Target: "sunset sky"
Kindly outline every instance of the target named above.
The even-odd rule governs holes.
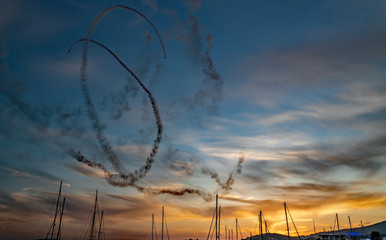
[[[286,233],[283,203],[287,203],[300,234],[313,234],[313,218],[317,231],[329,230],[334,224],[335,213],[339,214],[341,228],[348,228],[348,215],[354,227],[386,221],[386,1],[285,0],[207,0],[55,1],[1,0],[0,8],[0,239],[31,239],[44,238],[53,219],[59,183],[63,181],[62,192],[67,204],[64,211],[62,239],[80,239],[86,234],[96,190],[99,190],[99,208],[104,210],[106,239],[148,239],[151,234],[151,217],[154,212],[159,236],[161,227],[161,209],[164,205],[171,240],[191,238],[206,239],[215,205],[214,196],[218,193],[222,211],[221,228],[234,229],[237,217],[244,237],[257,233],[256,224],[258,212],[262,210],[271,233]],[[104,49],[89,42],[85,83],[88,89],[81,88],[82,56],[85,42],[78,43],[67,53],[74,41],[87,37],[90,25],[102,10],[117,3],[137,10],[151,21],[162,39],[166,54],[164,59],[162,45],[150,24],[132,10],[116,9],[106,14],[96,26],[91,38],[112,50],[140,79],[156,101],[162,126],[162,136],[151,169],[133,182],[117,177],[119,172],[129,175],[146,163],[160,130],[149,97],[134,78]],[[92,168],[74,158],[76,152],[89,161],[103,165],[123,186],[113,186],[100,167]],[[177,196],[171,194],[185,189],[196,192]],[[108,157],[112,154],[120,160],[114,164]],[[97,141],[97,128],[105,139]],[[98,124],[90,120],[91,115],[100,120]],[[85,91],[89,93],[90,102],[85,99]],[[291,234],[295,236],[295,229],[291,225]],[[95,112],[90,114],[90,103]]]

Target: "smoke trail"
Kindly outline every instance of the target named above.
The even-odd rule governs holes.
[[[129,178],[125,175],[113,174],[102,164],[91,161],[87,159],[78,152],[72,151],[71,150],[70,155],[77,159],[78,161],[91,167],[100,169],[104,172],[106,180],[111,185],[119,187],[125,187],[130,186],[134,187],[139,191],[147,194],[154,195],[168,194],[176,196],[181,196],[187,194],[194,194],[200,196],[204,200],[208,202],[212,201],[214,194],[211,194],[199,189],[195,188],[183,188],[179,189],[161,188],[155,188],[140,186],[134,178]],[[226,183],[222,183],[217,174],[214,170],[208,170],[207,174],[210,174],[212,178],[214,178],[219,185],[221,190],[227,191],[231,190],[234,183],[233,174],[241,174],[242,164],[244,161],[244,154],[241,153],[239,159],[236,170],[230,173]],[[204,174],[204,167],[203,172]]]
[[[204,38],[201,33],[202,27],[197,17],[192,15],[188,15],[189,33],[181,32],[178,36],[178,38],[185,42],[187,51],[191,61],[194,66],[198,66],[204,75],[203,79],[195,93],[191,96],[183,100],[185,107],[189,109],[189,112],[198,112],[201,108],[208,114],[216,114],[218,111],[218,104],[222,98],[223,78],[216,69],[211,56],[211,52],[213,49],[212,39],[213,41],[213,35],[209,33]]]
[[[149,156],[146,161],[146,164],[137,170],[133,174],[127,171],[125,174],[122,170],[122,167],[117,156],[115,154],[111,148],[107,140],[103,135],[101,126],[93,126],[97,133],[98,140],[99,140],[105,153],[113,164],[115,170],[119,172],[119,176],[124,179],[128,180],[130,182],[137,182],[141,178],[145,176],[147,172],[151,169],[156,153],[158,152],[159,144],[162,138],[162,132],[163,128],[158,108],[156,101],[149,90],[145,86],[137,76],[121,61],[119,57],[107,47],[101,43],[98,42],[91,39],[82,38],[74,43],[67,52],[70,52],[73,46],[82,41],[87,42],[91,42],[101,47],[110,53],[120,64],[120,65],[132,75],[147,94],[151,102],[152,107],[158,129],[156,138],[153,146]],[[95,122],[99,123],[99,119],[95,112],[92,116]],[[91,102],[87,102],[89,108],[92,107]]]
[[[152,23],[143,14],[132,8],[120,5],[116,5],[105,9],[95,18],[89,28],[86,38],[76,41],[73,45],[84,40],[80,78],[81,88],[87,110],[88,117],[92,124],[92,127],[95,132],[96,137],[104,153],[112,164],[115,170],[119,172],[119,176],[127,180],[136,182],[141,178],[145,176],[150,169],[154,161],[154,158],[158,150],[158,146],[161,140],[162,134],[162,125],[161,120],[156,102],[149,90],[148,90],[134,73],[110,50],[108,48],[101,44],[91,40],[91,36],[95,28],[104,15],[112,11],[120,8],[134,12],[145,19],[150,25],[158,36],[163,52],[165,59],[166,55],[163,43],[158,32]],[[144,165],[132,173],[126,170],[119,160],[103,132],[104,127],[97,114],[94,106],[91,100],[90,94],[87,82],[87,75],[86,70],[87,66],[88,44],[90,41],[100,46],[106,50],[133,76],[148,95],[153,107],[153,111],[155,116],[158,129],[156,138],[152,149]]]
[[[228,191],[232,190],[232,185],[234,184],[234,180],[233,175],[236,174],[241,174],[242,168],[242,164],[244,161],[244,154],[242,153],[241,152],[239,158],[238,163],[236,169],[229,174],[228,178],[225,183],[221,182],[221,180],[218,175],[218,174],[214,169],[210,169],[206,167],[203,167],[202,169],[202,173],[205,174],[210,175],[211,178],[214,179],[219,186],[221,190]]]
[[[143,187],[137,186],[137,188],[139,191],[153,195],[168,194],[176,196],[181,196],[185,194],[195,194],[203,198],[203,200],[207,201],[208,202],[212,201],[213,198],[213,194],[207,193],[201,190],[197,189],[190,188],[174,189],[156,189]]]
[[[84,157],[80,152],[70,151],[70,155],[76,159],[80,162],[90,167],[99,169],[103,171],[105,175],[106,181],[110,184],[114,186],[120,187],[124,187],[131,186],[136,188],[140,192],[147,193],[145,194],[155,195],[168,194],[176,196],[181,196],[187,194],[194,194],[199,196],[203,198],[206,202],[212,201],[213,197],[213,194],[207,193],[203,190],[191,188],[172,189],[166,188],[160,188],[158,189],[149,187],[139,186],[135,178],[129,178],[124,175],[114,174],[109,171],[104,165],[93,161],[91,161]]]
[[[90,26],[87,36],[77,41],[70,47],[69,52],[76,43],[84,42],[80,79],[82,91],[88,115],[100,146],[110,162],[118,173],[111,173],[103,164],[91,161],[85,157],[79,152],[71,151],[70,155],[82,163],[91,167],[100,169],[104,172],[107,182],[114,186],[123,187],[130,186],[135,187],[138,191],[153,195],[168,194],[179,196],[186,194],[194,194],[200,196],[206,201],[211,201],[213,195],[199,189],[193,188],[170,189],[168,188],[153,188],[139,185],[138,182],[140,178],[144,177],[151,167],[154,161],[154,157],[157,153],[162,136],[162,124],[157,104],[151,93],[134,73],[118,58],[116,54],[103,44],[91,39],[92,32],[104,15],[113,10],[120,8],[133,11],[143,17],[153,28],[157,34],[164,52],[164,57],[166,58],[162,41],[157,31],[148,19],[140,13],[133,9],[119,5],[105,9],[100,13]],[[132,173],[124,169],[118,158],[103,133],[103,127],[92,103],[86,80],[87,56],[88,46],[89,42],[98,45],[108,52],[119,62],[121,66],[133,76],[137,82],[146,93],[151,103],[158,130],[154,144],[146,163],[139,169]],[[204,55],[202,55],[200,46],[193,46],[193,51],[198,53],[197,56],[202,64],[202,70],[206,78],[198,92],[193,97],[193,103],[200,105],[206,108],[214,109],[214,106],[221,96],[222,78],[215,68],[211,58],[210,53],[213,47],[211,43],[212,37],[210,34],[205,41],[210,45],[206,50]],[[236,171],[231,172],[226,182],[222,183],[217,174],[214,170],[207,169],[203,169],[203,174],[209,174],[219,184],[220,190],[229,191],[234,182],[233,175],[241,173],[241,165],[244,159],[242,155],[239,160],[238,166]],[[200,44],[199,27],[198,20],[191,16],[196,38]],[[157,68],[156,75],[159,69]]]

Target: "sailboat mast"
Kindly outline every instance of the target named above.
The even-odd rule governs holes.
[[[100,224],[99,225],[98,238],[96,239],[100,240],[101,232],[102,228],[103,216],[103,209],[101,212]]]
[[[219,208],[219,212],[218,227],[218,239],[220,239],[221,223],[220,225],[221,217],[221,204]]]
[[[262,212],[260,209],[259,216],[259,226],[260,240],[264,239],[263,238],[262,235],[263,234],[262,227]]]
[[[236,217],[236,240],[238,240],[238,222]]]
[[[54,229],[55,229],[56,219],[58,211],[59,205],[61,194],[62,184],[62,180],[60,183],[60,187],[58,196],[56,206],[55,214],[53,222],[51,235],[51,239],[53,239]]]
[[[336,212],[336,218],[338,231],[340,231],[339,224],[338,214]],[[338,232],[338,234],[339,234],[339,233]]]
[[[161,236],[161,240],[163,240],[164,230],[164,206],[162,206],[162,231],[160,232],[162,232]]]
[[[61,235],[60,236],[61,231],[61,227],[63,214],[64,210],[65,202],[66,198],[64,198],[63,201],[61,209],[60,218],[58,230],[56,239],[59,240]]]
[[[287,207],[286,202],[284,202],[284,206],[286,221],[288,236],[288,240],[290,240],[289,226],[288,221],[287,211]]]
[[[350,227],[350,232],[352,232],[352,228],[350,216],[348,216],[349,223]]]
[[[360,221],[362,229],[366,238],[367,235],[366,230],[363,225],[362,220]]]
[[[96,214],[97,204],[97,200],[98,190],[96,190],[96,195],[95,199],[94,210],[92,219],[92,223],[90,233],[89,239],[92,240],[94,240],[94,230],[95,220]]]
[[[215,239],[218,240],[218,196],[216,193],[216,207],[215,212],[216,210],[215,217]]]
[[[154,240],[154,214],[152,214],[152,238],[150,239]]]

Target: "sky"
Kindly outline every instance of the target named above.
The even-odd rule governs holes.
[[[237,217],[243,237],[257,233],[256,225],[259,211],[263,212],[270,232],[286,234],[286,227],[283,203],[286,202],[300,234],[313,234],[313,220],[317,232],[331,229],[334,225],[335,213],[339,214],[340,228],[349,228],[348,215],[354,228],[386,220],[386,44],[386,1],[350,1],[208,0],[54,1],[2,0],[0,7],[0,239],[31,239],[44,238],[53,220],[60,181],[64,182],[61,195],[66,198],[62,229],[62,239],[81,239],[86,235],[97,189],[99,209],[104,211],[104,233],[108,239],[142,239],[151,237],[151,220],[154,213],[159,237],[161,230],[161,210],[164,205],[170,239],[206,238],[211,222],[217,193],[221,207],[221,229],[234,229]],[[290,225],[291,236],[295,236],[295,228]],[[104,9],[120,4],[130,9],[121,7]]]

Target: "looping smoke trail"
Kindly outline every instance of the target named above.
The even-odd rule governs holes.
[[[88,116],[92,124],[92,127],[95,132],[98,141],[108,159],[112,164],[114,168],[118,173],[111,173],[103,164],[92,161],[83,156],[80,152],[70,151],[70,155],[79,161],[93,168],[97,168],[103,171],[107,182],[114,186],[123,187],[130,186],[135,187],[138,191],[153,195],[165,194],[169,194],[177,196],[181,196],[185,194],[195,194],[202,197],[206,201],[212,201],[213,195],[199,189],[189,188],[174,189],[145,187],[138,184],[139,179],[145,176],[148,171],[150,170],[159,147],[162,136],[162,124],[157,104],[151,93],[140,80],[111,50],[101,43],[90,39],[95,28],[104,15],[116,9],[121,8],[135,12],[142,17],[149,23],[156,33],[160,41],[164,54],[164,58],[166,58],[163,42],[153,24],[143,15],[134,9],[119,5],[104,9],[94,20],[90,26],[86,37],[75,42],[68,51],[69,53],[73,46],[80,42],[84,42],[80,78],[81,87],[87,109]],[[89,42],[98,45],[107,51],[119,62],[122,67],[132,75],[147,94],[151,102],[158,130],[156,139],[154,140],[154,144],[149,156],[146,161],[145,165],[132,173],[124,169],[103,132],[103,127],[92,103],[86,79],[87,57]],[[216,87],[221,87],[221,78],[215,69],[212,61],[209,55],[211,48],[206,51],[204,58],[206,67],[203,72],[211,79],[220,82],[216,84]],[[217,173],[211,170],[207,171],[216,181],[219,185],[221,189],[226,191],[231,189],[231,186],[234,182],[233,176],[234,172],[231,172],[226,183],[221,183]],[[241,164],[245,158],[240,157],[238,167],[235,173],[241,173]]]
[[[118,56],[107,47],[101,43],[91,39],[82,38],[74,43],[67,52],[70,52],[73,46],[80,42],[85,41],[89,41],[101,47],[107,51],[120,63],[122,67],[130,73],[136,80],[147,94],[151,102],[152,107],[154,115],[156,120],[157,128],[158,129],[156,139],[154,140],[154,144],[149,157],[147,159],[146,164],[139,169],[134,172],[134,175],[130,174],[122,173],[121,172],[119,176],[124,179],[135,178],[129,181],[138,181],[137,179],[141,178],[146,175],[146,173],[150,170],[151,166],[154,161],[154,157],[158,150],[160,142],[162,138],[162,132],[163,128],[158,108],[156,101],[151,93],[140,80],[127,66],[127,65],[122,62]]]
[[[102,11],[94,20],[90,25],[88,32],[86,36],[86,39],[91,39],[91,36],[95,28],[105,15],[110,12],[121,8],[122,9],[131,11],[137,14],[147,21],[152,28],[155,32],[160,42],[163,51],[164,59],[166,59],[166,53],[163,42],[157,30],[150,20],[144,15],[135,9],[126,6],[120,5],[116,5],[107,8]],[[85,42],[84,47],[83,57],[87,57],[87,52],[88,44],[89,43]]]
[[[91,36],[95,28],[104,15],[112,11],[120,8],[134,12],[144,18],[152,27],[159,38],[165,59],[166,57],[164,46],[162,40],[153,24],[143,14],[132,8],[120,5],[116,5],[105,9],[95,18],[89,28],[86,38],[77,41],[73,45],[84,40],[80,79],[81,87],[87,109],[87,113],[92,125],[93,130],[95,131],[96,137],[104,153],[112,164],[114,168],[119,174],[120,177],[130,182],[137,182],[140,178],[144,177],[151,168],[155,156],[158,151],[159,146],[162,136],[162,124],[157,105],[154,98],[150,92],[133,72],[111,51],[108,48],[101,44],[91,40]],[[103,132],[103,126],[97,114],[94,106],[91,100],[90,94],[87,82],[87,75],[86,71],[87,65],[88,42],[94,42],[108,51],[137,81],[148,95],[151,102],[158,129],[156,138],[152,149],[144,165],[132,173],[126,170],[119,160]],[[95,163],[93,167],[101,168],[104,171],[108,171],[103,165]],[[74,157],[79,160],[82,157],[79,152],[79,156],[75,155]]]

